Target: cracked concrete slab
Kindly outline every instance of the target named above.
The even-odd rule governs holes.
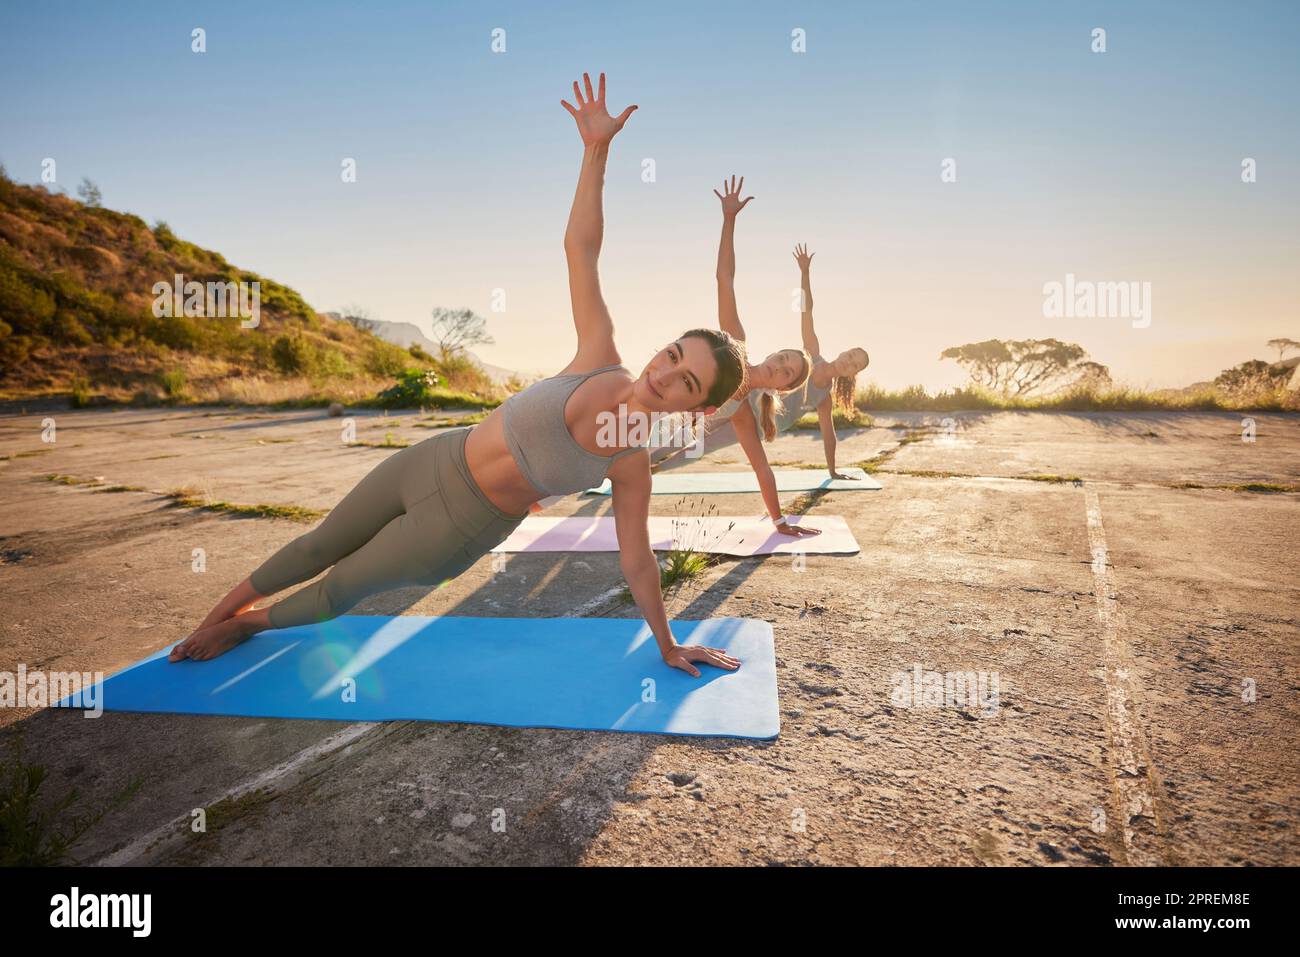
[[[79,789],[79,807],[109,809],[72,849],[81,862],[107,864],[1121,864],[1158,860],[1194,864],[1296,864],[1300,859],[1296,822],[1300,583],[1294,574],[1300,495],[1165,488],[1173,483],[1290,485],[1300,481],[1300,417],[1256,415],[1256,442],[1241,443],[1240,416],[1205,413],[1106,414],[976,413],[877,416],[876,427],[843,434],[839,464],[877,459],[882,492],[817,494],[801,499],[813,513],[843,515],[863,548],[858,556],[723,560],[670,595],[672,616],[730,615],[768,619],[775,628],[783,734],[770,743],[410,722],[372,725],[191,716],[0,709],[0,746],[21,735],[28,760],[46,765],[45,801]],[[225,501],[329,507],[390,450],[344,445],[339,421],[319,412],[180,409],[59,411],[0,417],[0,574],[9,615],[0,637],[0,668],[112,672],[183,636],[256,562],[309,525],[178,508],[160,492],[192,484]],[[443,589],[400,589],[367,599],[356,613],[539,616],[636,614],[622,601],[617,555],[529,555],[482,561]],[[758,514],[759,495],[656,497],[655,514]],[[433,434],[414,413],[353,416],[359,438],[414,442]],[[1123,735],[1142,742],[1140,776],[1151,807],[1124,820]],[[811,432],[782,436],[768,448],[772,461],[819,464],[821,439]],[[954,675],[996,680],[996,695],[954,701]],[[549,514],[607,514],[609,499],[570,496]],[[1105,555],[1099,560],[1085,497],[1091,489],[1104,530]],[[695,468],[743,467],[738,448],[710,454]],[[1031,473],[1081,478],[1082,485],[1020,480]],[[42,418],[55,418],[57,442],[41,443]],[[1122,677],[1106,654],[1107,641],[1125,654]],[[1117,686],[1129,696],[1118,726],[1113,700]],[[87,484],[49,482],[52,473]]]

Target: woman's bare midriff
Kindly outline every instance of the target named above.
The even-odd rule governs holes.
[[[501,510],[510,514],[521,514],[546,495],[535,490],[519,470],[505,440],[503,407],[499,407],[470,431],[466,444],[466,461],[472,477],[492,503]],[[570,396],[564,408],[566,423],[570,436],[580,447],[597,455],[610,455],[610,451],[597,446],[597,426],[602,414],[617,415],[632,386],[624,369],[622,377],[612,370],[582,383]],[[593,423],[580,429],[581,437],[573,435],[580,423]]]
[[[507,514],[516,515],[527,513],[531,505],[543,498],[521,474],[505,441],[502,410],[499,406],[481,422],[472,428],[465,444],[466,463],[472,478],[493,505]]]

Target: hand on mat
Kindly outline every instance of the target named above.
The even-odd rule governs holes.
[[[734,217],[755,197],[751,196],[742,201],[739,194],[743,188],[744,177],[742,176],[737,184],[735,174],[732,174],[729,188],[725,178],[722,185],[725,195],[714,189],[714,193],[721,200],[724,217]]]
[[[623,127],[629,117],[638,107],[634,105],[628,107],[617,117],[611,117],[607,110],[605,99],[606,92],[605,73],[600,73],[598,93],[594,94],[589,74],[583,73],[586,97],[580,90],[576,80],[573,84],[573,91],[578,104],[577,108],[562,99],[561,104],[575,119],[585,147],[595,144],[608,144]]]
[[[795,537],[808,536],[816,535],[821,533],[820,529],[805,526],[793,525],[787,523],[783,523],[775,527],[779,533]]]
[[[809,270],[811,260],[815,254],[807,251],[806,245],[802,244],[797,244],[793,254],[801,270]]]
[[[721,649],[702,646],[676,645],[664,657],[665,664],[686,671],[694,677],[700,677],[700,671],[694,666],[693,661],[715,666],[727,670],[735,670],[740,664],[739,660],[729,655]]]

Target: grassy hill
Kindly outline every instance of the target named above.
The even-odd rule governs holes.
[[[86,204],[42,187],[16,184],[0,171],[0,400],[68,396],[75,405],[108,402],[150,403],[323,404],[335,400],[350,404],[495,405],[505,394],[469,360],[438,361],[421,349],[403,349],[341,320],[320,315],[294,290],[229,262],[221,255],[178,238],[164,222],[149,226],[137,216]],[[260,322],[256,328],[242,328],[239,317],[155,317],[153,284],[171,281],[178,272],[189,282],[260,282]]]

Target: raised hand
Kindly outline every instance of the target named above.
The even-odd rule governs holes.
[[[629,117],[638,107],[634,105],[629,106],[617,117],[612,117],[607,111],[605,98],[606,94],[605,73],[600,73],[598,91],[594,94],[588,73],[584,73],[585,99],[576,80],[573,84],[573,91],[578,104],[577,108],[562,99],[561,104],[574,118],[585,146],[608,144],[623,127]]]
[[[793,254],[802,272],[809,269],[812,258],[814,254],[807,251],[806,245],[802,244],[797,244]]]
[[[743,188],[744,179],[742,175],[738,184],[734,173],[730,181],[730,188],[726,179],[722,182],[724,193],[720,193],[714,188],[715,195],[721,200],[724,217],[734,217],[755,197],[751,196],[742,201],[739,194]]]
[[[727,670],[735,670],[741,662],[728,654],[722,649],[688,645],[675,645],[664,657],[665,664],[686,671],[694,677],[700,677],[700,672],[693,663],[698,662],[715,666]]]

